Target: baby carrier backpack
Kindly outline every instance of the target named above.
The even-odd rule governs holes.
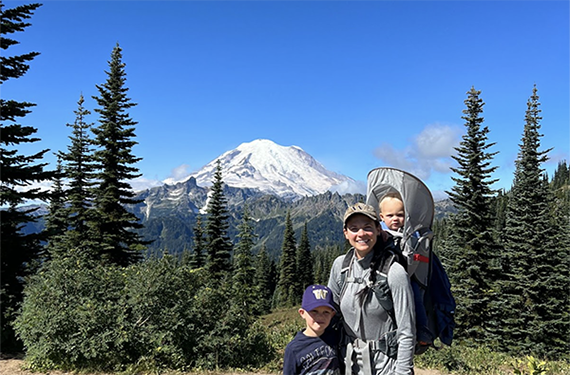
[[[432,249],[433,232],[431,231],[434,215],[434,201],[429,190],[421,180],[411,174],[401,170],[383,167],[375,169],[369,172],[367,180],[367,203],[375,208],[379,215],[379,203],[386,194],[396,192],[400,194],[404,205],[405,217],[403,230],[399,232],[385,230],[394,237],[395,243],[399,245],[404,265],[411,278],[415,295],[416,311],[425,311],[427,322],[423,324],[418,312],[416,328],[417,335],[416,354],[421,354],[430,347],[435,347],[433,340],[437,337],[442,344],[451,345],[455,324],[454,320],[455,302],[451,292],[451,286],[447,275],[440,261]]]

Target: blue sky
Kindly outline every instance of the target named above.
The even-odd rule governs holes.
[[[554,148],[545,167],[551,174],[560,159],[570,161],[569,76],[569,1],[98,1],[47,1],[36,12],[27,31],[13,35],[21,44],[8,50],[11,55],[35,50],[42,54],[32,61],[26,76],[3,84],[1,97],[37,103],[32,113],[20,123],[37,127],[41,141],[28,149],[66,150],[70,128],[81,92],[86,98],[85,107],[94,112],[87,121],[96,122],[95,85],[104,83],[112,49],[118,42],[123,50],[130,99],[139,104],[129,112],[137,123],[135,155],[144,159],[136,165],[144,176],[135,186],[150,186],[169,177],[195,171],[226,151],[258,138],[269,139],[283,146],[298,145],[331,170],[365,182],[368,171],[381,165],[406,169],[422,178],[437,198],[452,186],[451,156],[465,130],[461,117],[467,92],[473,85],[485,103],[483,115],[491,141],[497,144],[489,150],[499,152],[491,164],[498,167],[496,187],[510,188],[528,100],[536,83],[542,106],[542,149]],[[6,8],[30,2],[4,1]],[[51,155],[46,159],[53,167],[55,158]]]

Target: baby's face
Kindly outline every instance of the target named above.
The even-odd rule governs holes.
[[[389,229],[396,231],[403,227],[405,218],[404,207],[403,202],[398,199],[394,198],[385,198],[380,205],[381,214],[379,215]]]

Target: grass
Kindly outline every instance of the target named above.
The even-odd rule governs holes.
[[[465,375],[570,375],[570,360],[549,361],[522,354],[516,357],[492,351],[484,347],[475,348],[464,345],[454,343],[454,345],[437,350],[430,349],[425,353],[415,357],[414,361],[416,368],[438,370],[444,374]],[[296,308],[278,310],[262,317],[262,323],[270,332],[273,346],[278,349],[277,359],[263,368],[267,371],[276,372],[281,369],[284,348],[294,335],[303,325]]]
[[[276,372],[281,371],[283,364],[283,358],[285,346],[292,340],[296,333],[304,327],[304,321],[299,317],[298,308],[289,308],[287,309],[280,309],[262,317],[262,325],[268,329],[272,345],[276,350],[277,354],[275,359],[262,368],[262,370],[270,372]]]
[[[474,348],[454,342],[451,347],[444,347],[440,350],[429,350],[425,353],[415,357],[414,361],[416,368],[437,370],[443,374],[464,375],[570,375],[570,356],[564,361],[548,361],[523,354],[517,357],[492,351],[483,347]],[[282,370],[284,349],[287,344],[294,336],[300,330],[304,327],[304,321],[300,318],[297,307],[277,310],[260,318],[262,325],[268,332],[271,345],[275,350],[276,354],[274,359],[261,368],[248,372],[242,369],[226,369],[222,372],[208,372],[195,370],[191,372],[174,371],[168,372],[150,369],[144,370],[134,367],[118,375],[145,374],[198,374],[202,375],[252,373],[252,372],[277,374]]]
[[[439,350],[430,350],[424,354],[416,357],[414,361],[417,368],[432,369],[437,369],[444,373],[463,375],[513,375],[537,375],[541,374],[548,375],[570,375],[570,363],[567,361],[550,361],[539,359],[529,356],[514,357],[503,353],[494,352],[487,348],[483,347],[474,348],[460,345],[453,345],[450,347],[446,347]]]

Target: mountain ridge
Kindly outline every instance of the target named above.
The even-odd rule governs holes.
[[[166,184],[176,184],[194,178],[199,186],[207,187],[211,185],[218,162],[220,162],[224,183],[229,186],[240,188],[253,188],[267,194],[273,194],[285,198],[298,199],[304,196],[318,195],[330,190],[334,191],[355,193],[362,189],[351,177],[327,170],[324,166],[298,146],[281,146],[268,139],[257,139],[250,142],[240,144],[236,149],[227,151],[197,171],[179,180],[169,179],[162,181]]]
[[[215,159],[199,171],[182,180],[137,192],[135,198],[141,202],[126,207],[140,219],[144,227],[138,232],[146,239],[152,241],[147,250],[148,255],[166,251],[176,254],[193,247],[193,232],[198,217],[205,215],[210,189],[218,159],[222,169],[223,192],[227,205],[229,226],[228,235],[232,241],[237,242],[237,229],[242,217],[244,206],[247,205],[257,239],[255,249],[265,246],[269,254],[277,259],[282,243],[286,216],[289,212],[296,238],[299,237],[306,224],[312,249],[345,242],[342,230],[342,216],[347,207],[359,201],[365,201],[365,195],[360,193],[343,193],[334,187],[353,184],[354,180],[327,170],[311,156],[296,146],[283,147],[268,140],[256,140],[249,143],[243,143],[237,149],[228,151]],[[37,231],[44,223],[30,224],[30,230]],[[436,217],[442,217],[446,213],[439,210],[436,202]]]

